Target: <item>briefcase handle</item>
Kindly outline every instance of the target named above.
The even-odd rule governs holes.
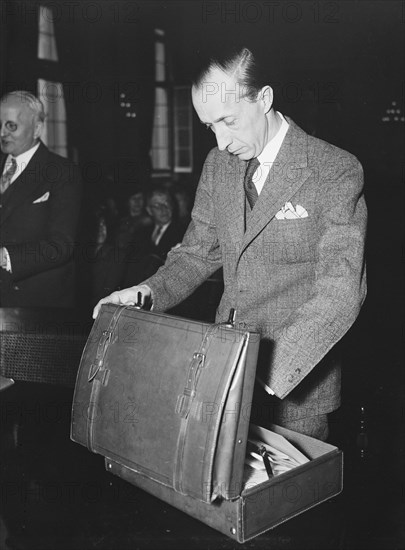
[[[231,308],[230,311],[229,316],[227,321],[223,323],[221,323],[219,324],[228,328],[235,328],[235,320],[236,312],[235,308]]]
[[[142,300],[141,302],[142,297],[142,293],[139,291],[137,294],[137,301],[133,306],[134,308],[139,309],[143,309]]]

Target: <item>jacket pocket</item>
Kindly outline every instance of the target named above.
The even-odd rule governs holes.
[[[263,258],[268,262],[278,264],[289,264],[310,262],[315,260],[317,253],[316,248],[316,228],[314,222],[307,218],[301,218],[290,220],[274,220],[263,233],[262,242]]]

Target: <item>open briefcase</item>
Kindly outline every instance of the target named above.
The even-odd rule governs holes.
[[[259,341],[259,334],[233,328],[229,324],[213,325],[141,310],[137,308],[109,304],[103,306],[94,324],[82,356],[76,383],[72,414],[71,439],[104,456],[107,470],[152,494],[240,542],[248,540],[339,493],[342,488],[342,452],[332,445],[273,425],[271,430],[283,436],[305,454],[309,462],[257,484],[244,484],[244,467]],[[266,443],[267,429],[257,428]]]

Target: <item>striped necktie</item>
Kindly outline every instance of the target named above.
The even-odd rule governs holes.
[[[9,167],[3,175],[1,176],[0,181],[0,194],[2,194],[7,190],[11,183],[12,178],[14,175],[17,169],[17,164],[15,158],[11,157],[11,163]]]
[[[260,165],[260,163],[257,158],[254,158],[249,161],[246,172],[244,180],[244,186],[246,197],[252,210],[258,198],[258,193],[255,185],[253,182],[253,176],[255,172]]]

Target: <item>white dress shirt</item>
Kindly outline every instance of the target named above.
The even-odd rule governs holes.
[[[256,170],[252,177],[252,180],[256,188],[259,196],[260,195],[267,177],[276,158],[289,127],[289,124],[280,112],[276,111],[277,115],[281,118],[281,125],[276,135],[271,139],[257,158],[261,165]]]
[[[27,166],[33,156],[39,147],[40,143],[39,141],[38,143],[28,150],[18,156],[14,157],[16,162],[17,166],[16,172],[14,174],[11,179],[11,184],[20,176]],[[6,159],[3,171],[3,175],[6,172],[11,164],[12,155],[8,155]]]
[[[169,226],[171,222],[167,223],[167,224],[160,226],[159,231],[157,231],[158,226],[156,226],[152,234],[152,240],[156,246],[158,245],[164,234]]]

